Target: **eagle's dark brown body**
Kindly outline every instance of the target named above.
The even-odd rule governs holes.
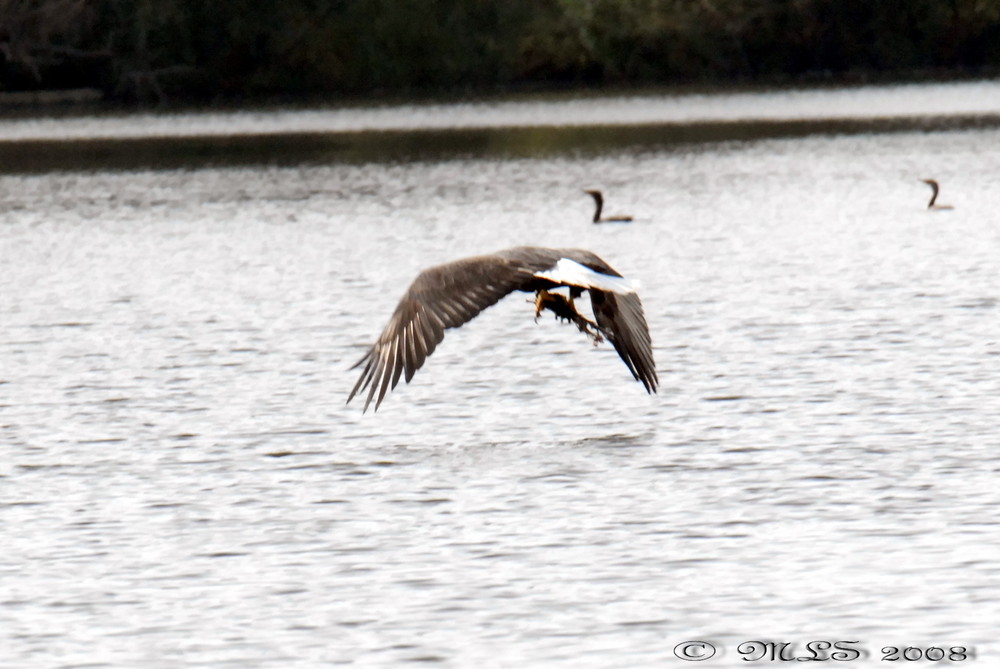
[[[586,290],[590,293],[596,328],[615,348],[633,375],[652,394],[658,383],[648,329],[639,296],[633,290],[621,290],[618,285],[625,283],[620,274],[598,256],[586,250],[533,247],[516,247],[492,254],[466,258],[427,269],[416,277],[400,301],[378,340],[354,367],[364,366],[360,377],[349,395],[348,402],[358,393],[368,390],[364,409],[374,400],[376,411],[389,390],[395,387],[402,376],[408,383],[443,339],[445,329],[459,327],[513,291],[535,292],[544,295],[547,290],[570,285],[572,298]],[[571,260],[595,273],[589,285],[574,276],[564,281],[554,272],[562,259]],[[539,309],[548,308],[558,316],[572,320],[583,328],[581,321],[590,322],[575,312],[570,298],[560,303],[546,304],[540,299]],[[601,289],[606,284],[613,289]]]

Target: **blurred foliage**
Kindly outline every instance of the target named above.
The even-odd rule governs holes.
[[[229,0],[0,0],[0,90],[95,87],[117,101],[204,100],[401,93],[535,86],[747,82],[826,77],[909,76],[916,72],[959,70],[965,73],[996,73],[1000,64],[1000,0],[603,0]]]

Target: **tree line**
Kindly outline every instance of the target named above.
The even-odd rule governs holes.
[[[1000,70],[1000,0],[450,0],[0,0],[0,92],[82,88],[98,89],[106,100],[150,103],[350,96],[417,95],[427,92],[496,90],[537,87],[781,82],[821,78],[907,78],[930,73],[995,74]]]

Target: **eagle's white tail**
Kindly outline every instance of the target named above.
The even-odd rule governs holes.
[[[568,258],[561,258],[553,268],[533,274],[535,277],[547,279],[563,284],[570,285],[586,289],[595,289],[623,294],[634,293],[637,287],[635,283],[627,278],[600,273],[593,270]]]

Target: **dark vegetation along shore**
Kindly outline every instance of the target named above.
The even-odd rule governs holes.
[[[853,81],[995,75],[1000,69],[1000,2],[993,0],[583,0],[261,0],[254,2],[206,2],[202,0],[0,0],[0,98],[10,102],[51,102],[62,98],[76,102],[195,104],[279,100],[285,101],[602,86],[782,83],[825,80]]]

